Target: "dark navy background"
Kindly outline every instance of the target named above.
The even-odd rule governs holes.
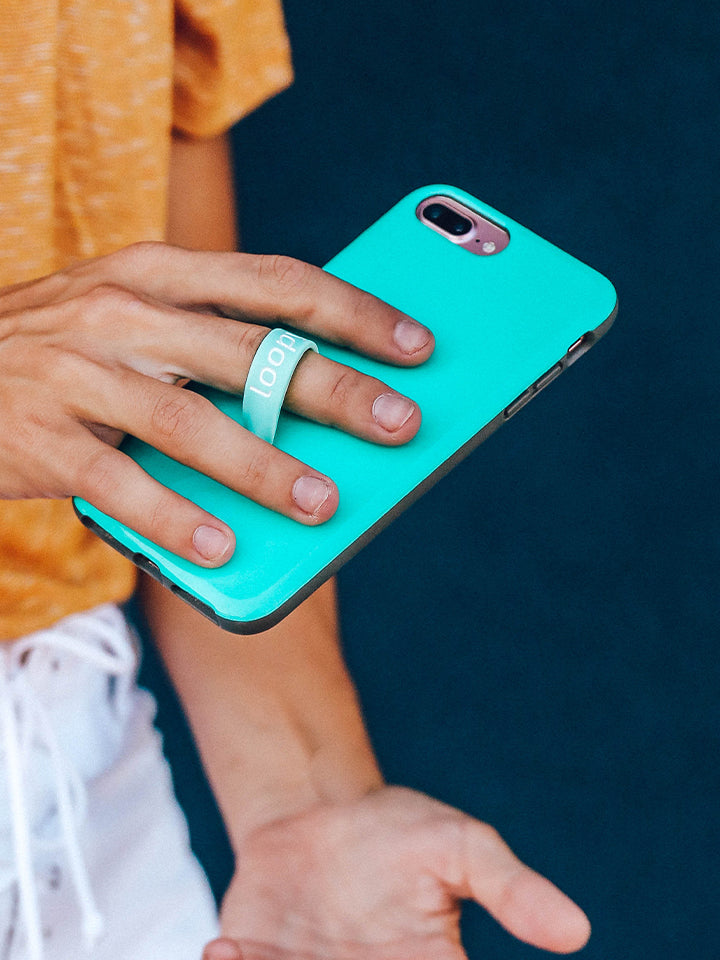
[[[715,3],[479,2],[475,0],[285,1],[298,78],[293,88],[241,123],[235,135],[244,248],[252,252],[280,252],[322,264],[401,196],[419,185],[440,181],[460,185],[608,275],[619,290],[620,316],[605,339],[355,558],[341,575],[346,653],[361,693],[370,729],[388,779],[417,787],[493,823],[525,860],[554,880],[586,909],[595,927],[586,960],[720,957],[718,570],[719,537],[718,384],[720,378],[718,196],[720,165],[720,21]],[[231,868],[222,833],[151,650],[143,674],[160,695],[160,720],[199,851],[219,895]],[[513,940],[478,909],[468,908],[463,924],[470,960],[530,958],[539,952]]]

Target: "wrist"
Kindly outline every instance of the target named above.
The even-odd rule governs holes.
[[[363,727],[352,732],[346,724],[336,738],[317,735],[319,731],[307,727],[295,717],[274,709],[270,726],[252,724],[251,741],[237,744],[228,755],[222,766],[209,772],[222,811],[231,845],[237,854],[248,835],[270,823],[290,818],[319,805],[342,803],[357,799],[382,787],[384,781]]]
[[[182,702],[235,851],[249,833],[270,822],[290,817],[319,804],[347,802],[379,788],[384,783],[364,725],[356,691],[340,654],[332,581],[325,585],[280,624],[263,634],[240,638],[220,630],[153,581],[143,577],[143,598],[148,622]]]

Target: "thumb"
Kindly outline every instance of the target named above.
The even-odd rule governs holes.
[[[222,937],[214,940],[208,943],[205,948],[202,955],[202,960],[242,960],[242,954],[238,945],[235,941],[229,938]]]
[[[539,948],[560,953],[569,953],[584,947],[590,937],[590,924],[585,914],[576,904],[549,881],[522,863],[493,828],[464,814],[460,814],[457,847],[449,858],[447,848],[441,862],[446,864],[448,875],[441,878],[456,897],[475,900],[515,937]]]

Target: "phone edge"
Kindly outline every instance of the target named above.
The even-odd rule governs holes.
[[[547,374],[543,374],[529,387],[407,494],[293,595],[271,613],[255,620],[233,620],[222,617],[208,604],[188,592],[161,573],[154,563],[142,554],[133,551],[118,541],[97,523],[79,510],[75,498],[71,500],[79,521],[146,573],[152,576],[177,596],[224,630],[239,635],[252,635],[263,632],[280,622],[314,592],[318,587],[341,569],[345,564],[425,493],[479,446],[493,433],[548,385],[536,386]],[[561,366],[558,375],[570,367],[605,335],[612,325],[618,313],[618,298],[609,316],[599,326],[588,332],[573,345],[551,369]],[[528,399],[508,413],[526,394]]]

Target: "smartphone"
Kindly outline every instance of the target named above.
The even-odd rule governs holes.
[[[75,509],[85,524],[224,629],[238,633],[256,633],[276,624],[411,503],[590,348],[609,327],[618,309],[614,286],[599,273],[466,192],[448,185],[433,185],[411,192],[324,266],[327,271],[379,297],[429,327],[435,335],[436,349],[425,365],[399,369],[317,340],[320,352],[378,378],[420,404],[423,420],[418,434],[404,447],[382,447],[288,413],[281,413],[274,445],[332,477],[341,492],[336,515],[318,527],[308,527],[275,513],[130,437],[121,448],[155,478],[222,519],[237,533],[237,550],[226,566],[209,570],[173,555],[77,498]],[[226,414],[242,424],[242,398],[195,386]]]

